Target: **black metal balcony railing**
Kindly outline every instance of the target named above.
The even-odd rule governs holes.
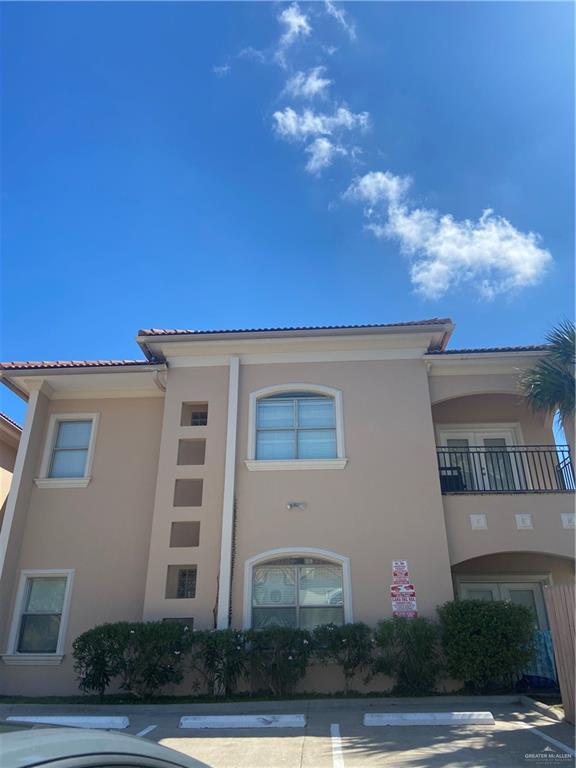
[[[488,448],[471,447],[467,448],[437,447],[438,463],[442,493],[529,493],[574,491],[576,486],[574,471],[568,446],[506,446],[508,447]]]

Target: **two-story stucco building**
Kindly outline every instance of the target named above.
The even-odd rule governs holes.
[[[195,628],[282,625],[312,627],[319,623],[361,620],[371,624],[391,615],[392,565],[406,569],[416,592],[406,604],[421,615],[433,616],[438,605],[456,596],[514,600],[532,606],[541,629],[548,626],[542,588],[574,579],[574,476],[568,447],[555,445],[551,419],[530,412],[519,391],[519,375],[547,351],[544,346],[461,350],[446,348],[454,327],[448,318],[387,325],[219,331],[145,330],[137,336],[145,359],[126,361],[4,363],[1,367],[2,382],[29,401],[0,538],[0,690],[6,694],[72,693],[77,690],[70,645],[81,632],[103,621],[164,619],[192,621]]]

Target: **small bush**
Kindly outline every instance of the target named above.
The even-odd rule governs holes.
[[[236,690],[239,679],[246,673],[247,665],[246,636],[243,632],[232,629],[214,631],[207,630],[191,633],[190,642],[187,650],[189,655],[191,668],[202,676],[208,694],[212,694],[228,696]]]
[[[80,635],[73,643],[74,669],[78,676],[80,689],[86,692],[95,692],[102,696],[110,685],[113,679],[118,675],[121,640],[121,634],[118,629],[118,624],[111,624],[107,623],[93,628]]]
[[[342,625],[329,624],[316,627],[313,634],[316,657],[323,663],[335,663],[341,667],[344,675],[346,692],[350,692],[350,683],[355,675],[370,665],[373,647],[371,629],[365,624],[360,622]]]
[[[375,633],[375,640],[379,655],[374,661],[373,674],[384,674],[397,678],[392,693],[403,695],[424,695],[433,693],[442,669],[442,659],[439,638],[439,626],[426,618],[406,618],[396,617],[380,622]]]
[[[267,629],[251,630],[246,634],[249,644],[249,655],[254,669],[260,673],[274,696],[284,696],[292,692],[296,685],[305,675],[312,651],[312,639],[310,633],[300,629],[280,627],[272,627]]]
[[[122,690],[139,697],[147,698],[156,694],[166,685],[179,683],[182,679],[182,652],[184,648],[184,630],[181,625],[161,622],[119,622],[98,626],[80,635],[73,644],[75,668],[80,677],[80,688],[86,691],[97,691],[101,696],[116,678]]]
[[[512,688],[515,681],[532,660],[533,652],[534,618],[532,611],[526,607],[506,602],[494,602],[467,600],[446,603],[438,609],[442,633],[442,640],[449,674],[455,678],[464,680],[467,688],[475,693]]]

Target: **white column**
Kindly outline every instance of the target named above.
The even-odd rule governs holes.
[[[217,629],[226,629],[229,625],[229,615],[230,605],[234,506],[237,422],[239,377],[239,357],[231,357],[229,361],[229,376],[228,409],[225,464],[220,560],[217,614]]]
[[[25,462],[28,458],[30,437],[43,382],[39,381],[37,386],[30,392],[26,416],[19,443],[13,473],[12,480],[6,504],[5,512],[0,532],[0,580],[3,573],[17,502],[19,496],[23,470]]]

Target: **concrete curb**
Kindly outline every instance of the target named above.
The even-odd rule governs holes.
[[[519,697],[519,702],[528,708],[539,712],[549,718],[559,722],[564,722],[565,718],[562,716],[551,707],[543,703],[537,701],[527,696],[523,695]]]
[[[264,711],[274,714],[297,711],[313,712],[317,710],[327,710],[336,711],[351,707],[366,710],[401,710],[418,707],[422,711],[430,707],[451,707],[458,705],[474,711],[482,707],[495,707],[499,705],[524,704],[519,695],[506,695],[480,696],[451,695],[447,696],[413,697],[379,697],[324,699],[316,698],[302,699],[255,701],[246,700],[233,702],[203,703],[188,702],[164,704],[55,704],[0,703],[0,717],[4,717],[22,712],[29,715],[46,713],[51,715],[62,714],[139,714],[143,715],[182,714],[260,714]],[[530,707],[534,708],[535,702],[525,697],[530,703]]]

